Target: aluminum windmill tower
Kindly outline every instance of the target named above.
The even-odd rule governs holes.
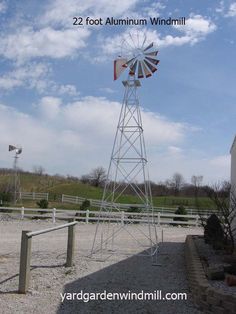
[[[118,79],[123,71],[128,71],[128,79],[122,82],[125,89],[123,102],[119,118],[106,180],[100,212],[100,220],[97,224],[91,254],[110,252],[114,252],[120,249],[124,249],[129,237],[139,248],[143,248],[142,252],[149,255],[153,255],[156,251],[157,243],[156,228],[153,216],[152,198],[147,163],[147,159],[138,93],[138,89],[141,85],[139,79],[151,77],[156,70],[159,62],[156,57],[158,52],[154,47],[153,43],[146,43],[146,35],[139,33],[131,35],[129,33],[122,43],[122,48],[121,55],[114,62],[114,80]],[[138,224],[131,224],[131,218],[137,218],[138,214],[130,216],[123,214],[125,218],[119,224],[114,224],[105,212],[117,212],[116,218],[124,209],[121,203],[123,194],[132,194],[136,196],[137,204],[133,205],[132,208],[128,207],[126,211],[135,210],[135,206],[145,213],[145,221],[146,233],[142,227]],[[118,247],[114,244],[117,237],[121,238],[117,241]],[[134,245],[130,242],[129,246],[134,247]]]
[[[15,152],[13,165],[14,177],[13,184],[13,188],[11,185],[11,190],[13,190],[13,196],[14,204],[18,203],[17,202],[20,198],[20,180],[18,170],[18,160],[19,156],[22,152],[22,148],[21,147],[17,147],[12,145],[9,145],[9,151],[13,151]]]

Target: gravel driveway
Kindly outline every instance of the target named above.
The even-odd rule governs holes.
[[[162,227],[158,230],[159,236],[164,230],[164,243],[161,243],[157,260],[158,266],[153,266],[149,257],[133,255],[129,256],[116,254],[105,262],[94,261],[87,257],[88,251],[91,247],[91,243],[96,225],[90,224],[78,224],[76,228],[76,246],[75,259],[76,265],[71,269],[63,267],[66,256],[67,230],[63,229],[33,238],[32,249],[30,289],[26,296],[17,294],[21,235],[21,230],[38,230],[54,226],[50,221],[10,220],[0,222],[0,313],[6,314],[17,313],[59,313],[136,313],[201,313],[192,303],[185,272],[184,255],[184,242],[186,234],[202,234],[201,228]],[[187,300],[166,301],[116,300],[101,300],[85,302],[76,300],[68,300],[61,303],[61,294],[68,297],[73,293],[82,292],[108,292],[122,293],[126,292],[135,293],[145,292],[146,293],[161,289],[163,296],[166,292],[187,293]]]

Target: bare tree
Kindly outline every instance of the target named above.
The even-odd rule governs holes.
[[[203,176],[201,175],[195,176],[197,175],[193,175],[191,178],[191,182],[194,186],[194,193],[196,198],[198,196],[198,192],[203,180]]]
[[[225,237],[226,242],[230,244],[231,252],[235,251],[234,250],[235,242],[234,238],[236,234],[236,190],[232,186],[231,188],[229,182],[226,181],[221,184],[217,184],[211,189],[207,191],[209,197],[215,205],[218,212],[218,215],[221,221]]]
[[[90,183],[90,180],[89,175],[83,175],[80,177],[80,181],[85,184],[88,183]]]
[[[34,173],[40,175],[40,176],[44,174],[43,173],[45,172],[45,170],[42,166],[38,165],[35,165],[33,168]]]
[[[90,172],[88,176],[89,180],[89,183],[96,187],[103,186],[106,178],[106,170],[102,167],[97,167]]]
[[[178,173],[174,173],[174,174],[171,181],[172,187],[173,187],[175,196],[179,195],[180,190],[184,184],[184,180],[185,181],[183,176],[181,175],[183,174]]]

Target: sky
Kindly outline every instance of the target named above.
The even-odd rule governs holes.
[[[149,163],[150,179],[156,182],[163,181],[169,178],[176,172],[180,172],[189,183],[192,175],[203,175],[205,184],[213,183],[230,178],[230,148],[235,135],[236,101],[235,75],[236,71],[235,55],[236,33],[236,2],[228,0],[219,1],[205,0],[163,0],[159,1],[137,0],[68,0],[38,1],[34,0],[14,1],[0,0],[0,167],[12,167],[14,153],[8,151],[8,144],[24,147],[19,162],[19,167],[31,171],[36,164],[42,166],[47,173],[80,176],[99,166],[108,167],[115,131],[124,91],[121,79],[126,79],[127,72],[118,81],[113,81],[113,61],[120,54],[122,38],[129,33],[145,33],[148,41],[154,42],[158,49],[160,62],[158,69],[151,78],[142,80],[139,92],[145,138]],[[186,17],[186,26],[161,26],[148,24],[144,26],[73,25],[73,17],[82,17],[85,25],[86,18],[106,20],[107,17],[122,18],[151,18],[149,17],[173,18]]]

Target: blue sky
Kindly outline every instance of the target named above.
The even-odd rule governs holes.
[[[24,150],[20,160],[20,167],[31,171],[34,165],[41,165],[50,173],[81,175],[100,165],[107,168],[123,94],[121,79],[113,82],[113,61],[120,52],[119,44],[122,38],[130,32],[145,32],[149,41],[154,41],[159,51],[160,66],[158,70],[151,78],[142,80],[142,88],[139,90],[151,177],[154,182],[168,179],[175,172],[181,172],[189,183],[191,175],[203,175],[205,184],[229,178],[230,172],[230,157],[229,152],[235,133],[236,108],[235,104],[236,94],[235,82],[236,64],[235,59],[236,1],[188,0],[155,1],[123,0],[96,0],[12,1],[0,1],[0,113],[1,117],[0,130],[0,167],[12,167],[12,156],[7,150],[8,144],[22,145]],[[186,26],[153,26],[149,24],[145,27],[115,26],[72,26],[74,16],[101,18],[111,17],[120,18],[179,17],[186,16]]]

